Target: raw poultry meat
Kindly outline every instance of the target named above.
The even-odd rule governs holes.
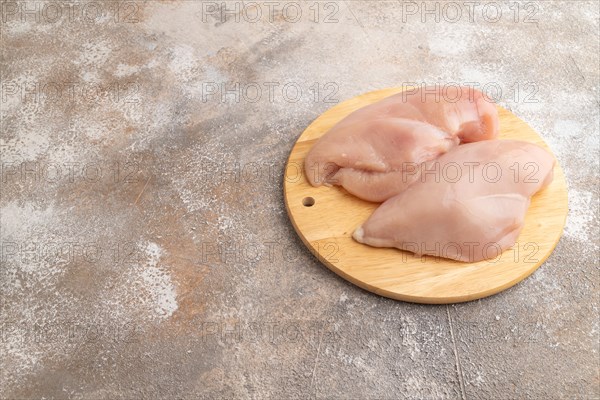
[[[426,161],[431,160],[446,152],[461,142],[470,142],[496,138],[498,134],[498,115],[495,105],[485,98],[482,93],[472,88],[451,86],[443,87],[423,88],[397,94],[355,111],[339,122],[317,141],[305,159],[305,171],[312,186],[329,185],[340,185],[356,196],[366,200],[380,202],[400,192],[410,185],[419,175],[413,173],[416,166]]]
[[[496,138],[500,129],[496,106],[484,93],[473,88],[448,85],[442,86],[437,85],[406,90],[359,109],[350,114],[338,123],[338,127],[364,120],[392,117],[412,119],[433,124],[442,130],[460,138],[461,142],[471,142]]]
[[[428,162],[418,181],[401,193],[384,202],[354,234],[355,241],[378,247],[394,247],[420,255],[425,254],[469,262],[495,258],[504,250],[513,246],[523,226],[525,216],[532,195],[549,185],[553,178],[554,157],[546,151],[533,143],[510,140],[491,140],[461,145],[432,161]]]
[[[349,192],[358,197],[371,201],[381,202],[400,192],[414,181],[418,176],[415,165],[424,161],[433,159],[458,144],[457,138],[427,123],[403,118],[381,118],[354,123],[351,128],[345,129],[337,138],[334,132],[329,141],[314,146],[305,161],[305,168],[310,182],[315,186],[324,178],[326,184],[333,184],[342,186]]]

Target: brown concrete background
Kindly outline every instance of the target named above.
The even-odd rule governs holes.
[[[480,2],[425,2],[381,1],[241,3],[181,1],[2,2],[1,53],[1,284],[0,398],[261,398],[599,399],[598,266],[599,4],[595,1]],[[570,212],[566,230],[555,252],[533,276],[501,294],[475,302],[448,306],[425,306],[392,301],[361,290],[326,270],[304,247],[288,222],[282,196],[283,165],[296,138],[316,116],[339,101],[370,90],[410,83],[478,83],[545,137],[565,171],[569,186]]]

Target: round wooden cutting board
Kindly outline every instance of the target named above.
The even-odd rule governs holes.
[[[306,245],[328,268],[349,281],[371,292],[394,299],[420,303],[451,303],[468,301],[485,297],[499,292],[516,284],[534,272],[549,256],[559,241],[566,219],[568,208],[566,183],[563,172],[557,162],[554,168],[554,179],[551,185],[533,197],[525,220],[525,224],[516,244],[495,259],[472,263],[464,263],[430,256],[418,257],[408,252],[389,248],[374,248],[354,241],[351,236],[355,229],[365,221],[378,205],[358,199],[340,187],[311,187],[304,175],[304,158],[315,142],[337,122],[355,110],[401,91],[398,87],[366,93],[343,102],[323,113],[303,132],[292,149],[286,168],[284,180],[284,196],[288,213],[294,227]],[[523,121],[507,110],[498,106],[500,118],[500,139],[517,139],[535,143],[549,150],[540,136]]]

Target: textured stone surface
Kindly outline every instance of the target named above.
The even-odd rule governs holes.
[[[239,8],[243,2],[227,2],[225,11],[217,3],[184,1],[38,2],[2,2],[1,49],[1,240],[2,244],[0,398],[374,398],[591,399],[599,397],[598,268],[599,4],[594,1],[472,4],[468,2],[257,2],[261,10]],[[285,160],[296,138],[314,118],[337,102],[370,90],[410,83],[477,82],[545,137],[565,171],[569,186],[570,214],[565,232],[555,252],[534,275],[509,290],[483,300],[451,306],[426,306],[397,302],[362,291],[327,270],[304,247],[290,225],[283,203],[282,183]]]

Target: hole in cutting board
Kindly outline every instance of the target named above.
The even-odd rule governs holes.
[[[302,200],[302,204],[306,207],[312,207],[315,203],[315,199],[311,197],[306,197]]]

